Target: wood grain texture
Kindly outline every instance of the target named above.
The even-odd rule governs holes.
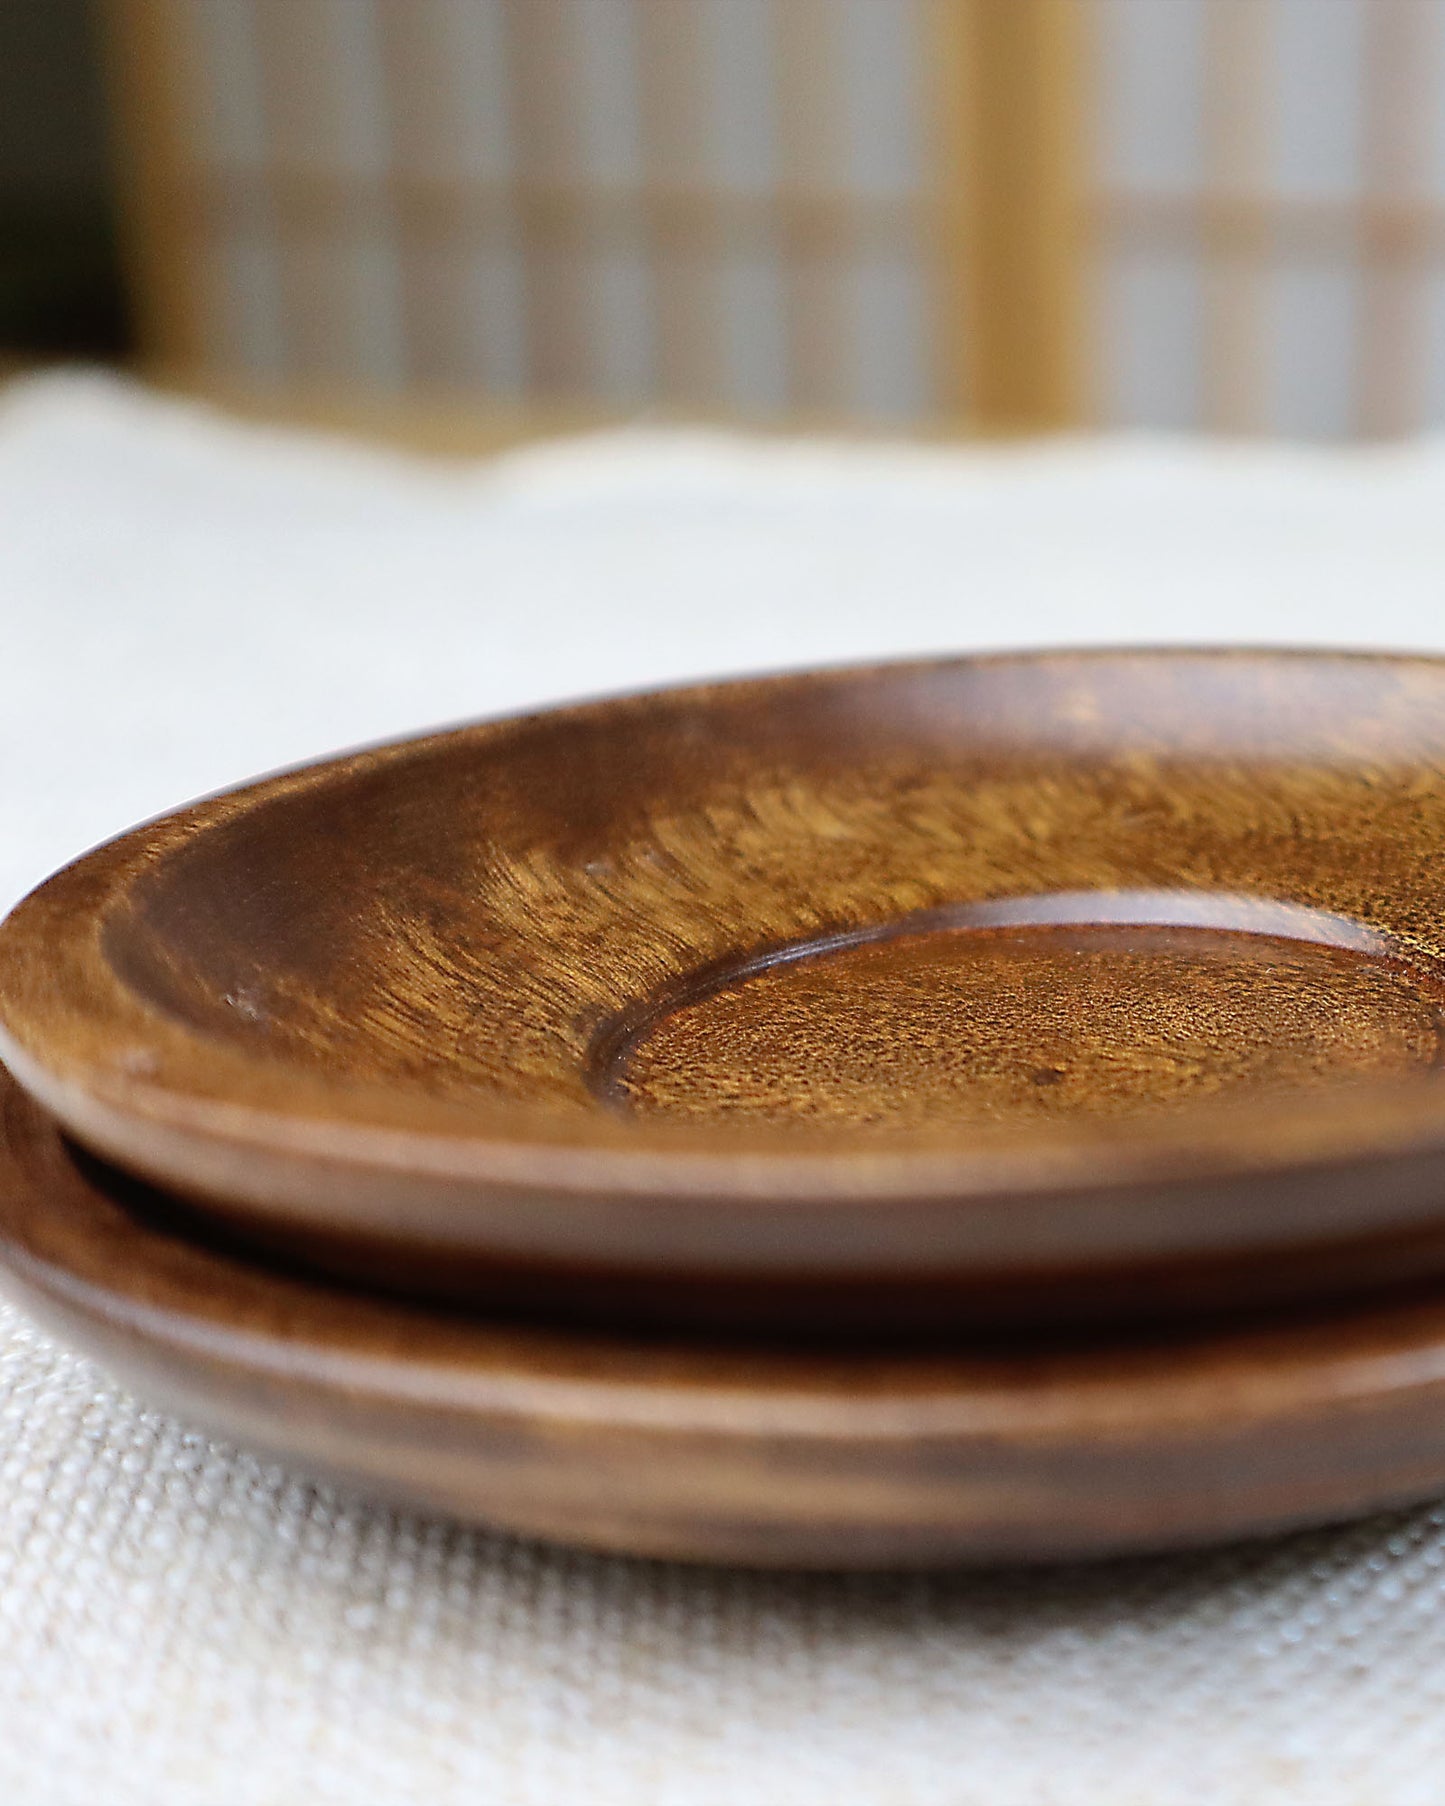
[[[1252,1330],[1033,1350],[824,1355],[576,1334],[430,1312],[267,1271],[176,1235],[142,1192],[77,1163],[50,1120],[0,1076],[0,1273],[28,1310],[96,1355],[146,1395],[209,1431],[408,1504],[603,1548],[678,1558],[829,1567],[1049,1558],[1183,1544],[1337,1518],[1426,1496],[1445,1485],[1445,1307],[1439,1295]]]
[[[256,1233],[344,1270],[484,1300],[514,1286],[590,1308],[856,1328],[1180,1311],[1393,1282],[1445,1267],[1445,907],[1438,853],[1445,831],[1445,662],[1325,653],[1164,651],[1044,654],[879,667],[680,690],[477,726],[324,764],[182,811],[91,854],[35,892],[0,931],[0,1030],[18,1075],[90,1146]]]

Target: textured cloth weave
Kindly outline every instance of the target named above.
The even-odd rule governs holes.
[[[0,1307],[0,1799],[10,1806],[289,1806],[289,1802],[829,1806],[1435,1806],[1445,1795],[1445,1506],[1218,1552],[1053,1571],[854,1577],[763,1575],[590,1557],[380,1509],[211,1442],[141,1404]],[[895,653],[1044,642],[1226,639],[1445,647],[1445,448],[1315,452],[1118,441],[992,452],[790,445],[638,432],[538,449],[466,470],[243,428],[96,379],[52,379],[12,389],[0,404],[0,905],[85,845],[197,793],[336,747],[455,718],[672,678]]]

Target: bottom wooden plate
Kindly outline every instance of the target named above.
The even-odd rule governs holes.
[[[148,1194],[77,1157],[44,1114],[0,1075],[0,1259],[21,1302],[157,1399],[209,1430],[407,1502],[553,1538],[649,1555],[768,1564],[856,1566],[1070,1556],[1190,1543],[1332,1519],[1445,1491],[1445,1294],[1278,1324],[1100,1347],[829,1355],[580,1334],[443,1314],[268,1270],[187,1239],[155,1214]]]

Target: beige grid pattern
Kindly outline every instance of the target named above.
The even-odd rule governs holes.
[[[1098,415],[1106,423],[1195,427],[1327,437],[1400,434],[1445,422],[1445,7],[1440,0],[1082,0],[1095,12],[1098,175],[1089,233],[1100,297],[1095,316]]]
[[[154,350],[216,374],[389,393],[433,389],[505,402],[587,398],[612,407],[908,421],[949,419],[989,428],[1092,422],[1321,437],[1404,434],[1445,420],[1445,0],[109,0],[132,145],[133,205],[152,244],[140,290]]]
[[[199,356],[212,369],[284,379],[448,388],[499,396],[593,396],[631,407],[657,402],[756,412],[804,411],[906,418],[926,412],[933,389],[925,220],[926,131],[920,104],[925,0],[148,0],[122,11],[166,40],[180,91],[179,151],[165,178],[175,230],[200,251]]]

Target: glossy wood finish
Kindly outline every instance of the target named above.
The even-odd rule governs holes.
[[[1060,1557],[1182,1544],[1324,1520],[1425,1496],[1445,1486],[1445,1303],[1438,1291],[1426,1299],[1245,1331],[1036,1350],[824,1355],[573,1333],[451,1316],[270,1272],[176,1235],[138,1186],[77,1162],[49,1120],[7,1080],[0,1087],[0,1272],[27,1308],[168,1407],[217,1434],[405,1502],[603,1548],[691,1559],[834,1566]]]
[[[1047,654],[909,664],[677,690],[483,725],[325,763],[180,812],[89,855],[39,889],[0,930],[0,1029],[17,1074],[90,1146],[251,1231],[339,1269],[482,1300],[519,1290],[591,1310],[857,1327],[1193,1309],[1390,1282],[1445,1268],[1445,867],[1445,662],[1319,653],[1164,651]]]

